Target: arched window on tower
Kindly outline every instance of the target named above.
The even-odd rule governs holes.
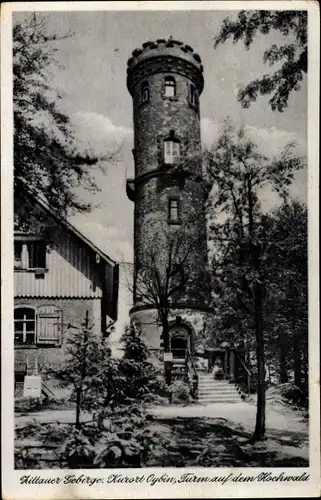
[[[168,165],[171,165],[175,163],[179,160],[181,152],[181,145],[179,140],[170,138],[164,140],[164,163]]]
[[[149,84],[147,81],[143,81],[140,88],[140,103],[143,103],[148,101],[149,99]]]
[[[164,82],[164,96],[167,97],[174,97],[176,94],[176,82],[174,77],[170,76],[166,76]]]

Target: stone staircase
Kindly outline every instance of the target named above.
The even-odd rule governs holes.
[[[198,403],[203,405],[213,403],[236,403],[242,401],[241,397],[235,385],[226,380],[214,380],[213,374],[208,374],[208,373],[199,371],[198,374],[199,379],[198,394]]]

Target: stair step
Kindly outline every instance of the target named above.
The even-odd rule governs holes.
[[[236,404],[240,401],[235,400],[231,401],[216,401],[218,400],[201,401],[199,399],[198,404],[204,405],[211,404]]]
[[[241,398],[235,384],[226,379],[220,380],[215,380],[212,374],[204,373],[198,373],[199,378],[198,395],[198,403],[203,405],[210,404],[232,404],[240,402]]]
[[[198,400],[208,400],[212,399],[223,400],[238,400],[241,398],[237,395],[231,396],[214,396],[216,395],[206,396],[205,397],[200,395],[199,396]]]
[[[237,398],[241,397],[237,394],[203,394],[199,394],[199,398],[206,399],[212,398],[216,398],[220,399],[225,398],[229,399],[230,398]]]
[[[236,392],[225,393],[217,392],[205,392],[199,391],[199,396],[206,397],[237,397],[240,395]]]
[[[227,390],[236,390],[236,387],[231,385],[221,386],[217,386],[210,384],[199,384],[199,388],[200,387],[207,389],[220,391]]]

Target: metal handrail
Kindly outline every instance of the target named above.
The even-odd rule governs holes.
[[[195,398],[197,394],[198,384],[198,379],[199,379],[196,368],[194,364],[194,361],[188,348],[186,351],[186,356],[185,363],[188,374],[189,375],[191,376],[192,382],[192,393]]]
[[[240,363],[241,367],[242,367],[246,374],[247,382],[247,390],[249,396],[251,392],[251,382],[252,374],[248,367],[246,366],[240,357],[236,355],[236,357]]]

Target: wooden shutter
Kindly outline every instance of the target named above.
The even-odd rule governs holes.
[[[61,342],[62,324],[62,311],[55,306],[47,305],[38,308],[37,313],[37,343],[55,344],[59,344]]]

